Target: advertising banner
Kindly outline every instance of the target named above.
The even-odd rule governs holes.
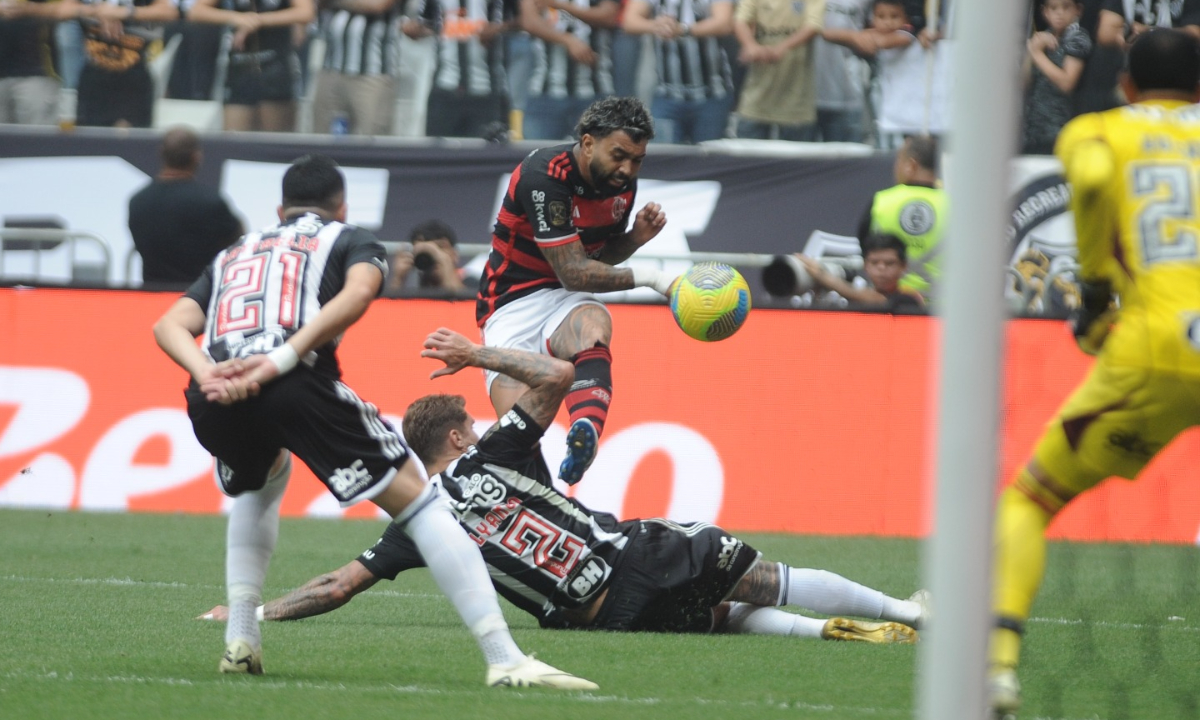
[[[626,517],[656,516],[716,522],[732,530],[921,537],[930,529],[928,503],[935,467],[938,322],[935,318],[757,309],[740,332],[722,343],[698,343],[677,330],[666,306],[614,305],[614,401],[596,462],[572,493],[588,505]],[[177,296],[165,293],[0,288],[0,506],[135,512],[218,513],[227,503],[214,484],[211,459],[193,437],[181,394],[187,377],[156,347],[150,327]],[[428,379],[438,363],[418,357],[426,333],[443,325],[477,338],[471,302],[381,299],[347,335],[339,352],[348,384],[397,423],[409,402],[432,391],[462,394],[480,424],[494,419],[480,372],[470,369],[448,378]],[[1113,480],[1073,504],[1051,527],[1054,538],[1195,543],[1200,527],[1200,493],[1195,493],[1197,434],[1184,434],[1134,484]],[[1024,461],[1044,424],[1090,366],[1060,322],[1024,320],[1008,323],[1003,405],[1001,483]],[[299,462],[282,505],[285,515],[370,517],[378,513],[368,502],[344,512]],[[551,468],[562,458],[567,417],[563,413],[542,443]],[[964,482],[989,482],[995,470],[982,466]]]

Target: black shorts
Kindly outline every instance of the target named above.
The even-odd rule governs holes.
[[[115,73],[85,64],[80,76],[77,93],[76,124],[80,126],[111,127],[121,120],[133,127],[149,128],[152,124],[153,104],[153,90],[151,78],[145,66],[139,64],[124,72]]]
[[[679,633],[707,633],[713,630],[713,607],[726,600],[743,577],[761,557],[761,553],[718,527],[705,523],[676,523],[664,520],[645,520],[616,567],[605,598],[590,628],[600,630]]]
[[[348,386],[302,366],[264,386],[258,397],[227,406],[207,401],[196,386],[185,390],[189,414],[198,441],[218,459],[218,479],[224,492],[231,496],[262,488],[280,448],[286,448],[304,461],[344,507],[381,493],[409,455],[397,432],[379,413],[375,406],[360,399]]]
[[[285,56],[276,55],[268,59],[260,61],[250,60],[236,62],[231,58],[227,71],[224,104],[255,106],[262,102],[288,102],[295,99],[295,85],[298,74],[298,69],[293,61],[293,57],[290,53]]]

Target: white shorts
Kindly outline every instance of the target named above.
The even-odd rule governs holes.
[[[603,303],[590,293],[570,291],[563,288],[541,289],[507,304],[494,312],[482,328],[483,344],[489,347],[518,349],[539,354],[550,354],[549,341],[553,333],[573,309],[588,304],[594,304],[604,308]],[[486,388],[489,394],[493,383],[499,373],[485,369]]]

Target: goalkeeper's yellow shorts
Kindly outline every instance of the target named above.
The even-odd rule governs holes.
[[[1200,424],[1200,376],[1169,373],[1142,368],[1109,364],[1102,356],[1081,384],[1064,403],[1035,446],[1034,457],[1058,487],[1073,496],[1083,492],[1112,476],[1133,480],[1156,454],[1185,429]]]

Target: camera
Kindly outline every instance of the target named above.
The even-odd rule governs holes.
[[[774,297],[788,297],[805,294],[817,286],[803,263],[793,255],[775,255],[769,264],[763,268],[762,283],[767,292]],[[835,277],[846,280],[850,274],[849,269],[845,264],[823,260],[820,262],[828,272]]]
[[[420,272],[424,273],[428,272],[434,268],[436,264],[436,259],[432,253],[427,249],[417,249],[413,251],[413,265]]]

